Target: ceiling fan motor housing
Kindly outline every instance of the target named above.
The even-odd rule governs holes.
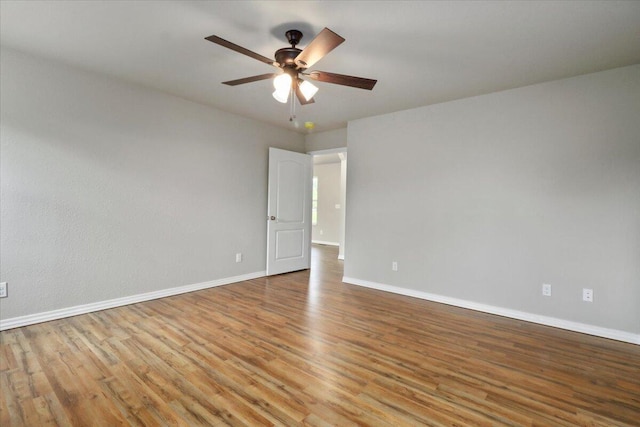
[[[283,48],[276,51],[275,56],[275,61],[279,64],[284,68],[289,67],[296,68],[295,59],[303,50],[293,47],[286,47],[288,48]]]
[[[276,51],[275,55],[275,59],[278,64],[283,68],[296,68],[295,59],[303,50],[294,47],[299,43],[303,36],[302,32],[298,30],[292,29],[286,32],[285,34],[289,43],[291,44],[291,47],[283,48]]]

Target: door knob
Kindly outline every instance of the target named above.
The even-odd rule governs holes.
[[[274,216],[270,216],[269,219],[273,221],[274,220],[276,220],[276,217]]]

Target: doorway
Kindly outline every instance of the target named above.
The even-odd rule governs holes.
[[[268,181],[266,271],[267,276],[310,268],[311,205],[312,156],[305,154],[270,147],[269,152],[269,176]]]
[[[313,156],[313,181],[312,204],[312,244],[338,247],[337,258],[344,260],[346,207],[346,179],[347,153],[345,148],[326,150],[308,153]]]
[[[346,173],[346,148],[304,154],[275,148],[269,148],[269,169],[267,219],[267,253],[266,272],[267,276],[300,270],[309,269],[312,243],[333,246],[337,253],[337,259],[344,260],[345,245]],[[326,229],[330,240],[319,240],[318,236],[323,236]],[[314,177],[314,158],[318,166],[317,173]],[[325,169],[331,171],[329,175],[320,171]],[[316,234],[315,240],[312,231],[315,226]]]

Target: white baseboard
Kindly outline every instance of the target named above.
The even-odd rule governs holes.
[[[337,246],[341,245],[339,243],[326,241],[312,240],[311,244],[317,244],[333,246]]]
[[[266,275],[265,271],[257,272],[194,284],[160,290],[147,293],[92,303],[39,313],[2,320],[0,320],[0,331],[29,325],[88,313],[127,305],[151,300],[176,295],[205,289],[262,277]]]
[[[595,326],[587,324],[524,312],[455,298],[413,290],[405,288],[378,283],[345,276],[342,281],[346,283],[417,298],[483,312],[554,327],[634,344],[640,345],[640,334],[636,334],[628,332]]]

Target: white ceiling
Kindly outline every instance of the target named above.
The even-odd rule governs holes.
[[[640,1],[382,1],[46,1],[0,1],[0,41],[5,46],[119,78],[254,119],[305,132],[304,121],[316,122],[315,132],[344,127],[349,120],[528,85],[546,81],[640,63]],[[322,83],[315,104],[297,108],[297,123],[289,123],[289,107],[273,100],[271,81],[267,80],[229,88],[220,82],[274,71],[270,66],[205,40],[205,36],[216,35],[268,57],[287,44],[283,32],[293,27],[305,33],[299,47],[303,47],[325,26],[347,39],[310,69],[377,79],[379,84],[371,91]]]

